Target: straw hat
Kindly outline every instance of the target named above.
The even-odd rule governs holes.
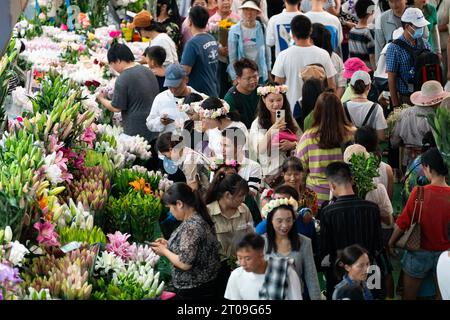
[[[413,93],[410,98],[412,103],[417,106],[433,106],[439,104],[444,99],[449,96],[450,96],[450,92],[445,92],[440,82],[433,80],[431,80],[424,83],[423,84],[420,91]]]
[[[366,160],[370,156],[365,147],[359,144],[355,144],[348,146],[344,152],[343,159],[345,163],[349,164],[351,160],[353,154],[364,154],[366,158]]]

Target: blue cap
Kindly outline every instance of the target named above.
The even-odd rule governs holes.
[[[183,79],[183,78],[187,76],[187,74],[183,67],[179,64],[170,64],[166,69],[165,76],[164,87],[171,88],[178,87]]]

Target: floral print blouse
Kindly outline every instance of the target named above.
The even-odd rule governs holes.
[[[194,214],[192,217],[182,222],[178,228],[173,232],[168,242],[168,247],[173,253],[177,254],[181,262],[193,266],[190,270],[184,271],[173,266],[172,278],[174,287],[178,289],[189,289],[194,288],[213,280],[216,278],[220,267],[219,254],[220,245],[214,231],[214,227],[210,227],[206,221],[198,214]]]

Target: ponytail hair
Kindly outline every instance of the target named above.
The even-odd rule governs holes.
[[[248,193],[249,189],[247,181],[243,179],[240,175],[236,174],[225,174],[223,171],[218,172],[209,186],[206,194],[205,199],[206,204],[209,204],[222,198],[226,192],[230,192],[232,195],[236,195],[242,192]]]
[[[195,209],[195,210],[203,219],[206,222],[214,229],[214,223],[202,198],[201,194],[197,191],[193,191],[187,184],[182,182],[178,182],[173,184],[164,194],[162,198],[163,203],[167,205],[175,205],[177,201],[180,201],[187,206]]]
[[[357,80],[354,85],[351,85],[352,88],[354,92],[355,93],[360,95],[365,93],[366,89],[370,86],[368,85],[366,85],[363,80]]]
[[[352,266],[362,255],[366,254],[369,255],[368,251],[359,245],[355,244],[347,247],[337,252],[337,258],[335,264],[335,269],[337,276],[341,279],[347,272],[345,269],[345,265]]]

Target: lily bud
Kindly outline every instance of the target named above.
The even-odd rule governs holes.
[[[13,236],[12,232],[12,228],[11,230],[10,226],[6,226],[4,233],[4,241],[7,243],[11,242]]]

